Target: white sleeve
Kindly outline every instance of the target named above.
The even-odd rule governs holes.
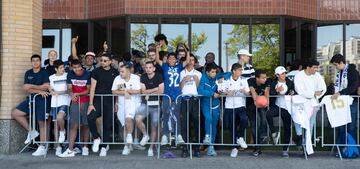
[[[140,90],[141,88],[141,86],[140,77],[136,75],[133,77],[135,77],[134,82],[134,90]]]
[[[118,90],[118,86],[119,76],[117,76],[114,80],[113,82],[112,89],[113,90]]]
[[[306,90],[306,81],[303,79],[301,77],[302,72],[300,72],[295,76],[294,80],[295,88],[295,90],[298,94],[299,95],[304,97],[310,99],[314,98],[314,93],[315,95],[314,91],[310,91]]]
[[[320,75],[320,73],[316,73],[317,79],[319,80],[316,80],[320,83],[317,83],[317,91],[322,91],[321,96],[319,96],[319,98],[321,97],[326,93],[327,89],[325,81],[323,77],[323,76]]]
[[[185,69],[181,71],[180,74],[180,82],[182,82],[182,81],[185,76]]]
[[[203,75],[199,72],[197,72],[198,79],[200,80],[202,76]]]

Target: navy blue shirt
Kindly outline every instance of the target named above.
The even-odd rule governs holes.
[[[48,71],[43,68],[41,68],[39,72],[36,73],[31,69],[27,71],[26,72],[24,76],[24,84],[39,85],[43,85],[45,83],[49,83],[49,76]]]

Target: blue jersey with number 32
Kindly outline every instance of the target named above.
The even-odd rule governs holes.
[[[182,64],[176,64],[175,66],[171,67],[166,63],[163,63],[162,67],[163,69],[163,73],[165,89],[164,93],[167,95],[169,95],[174,102],[176,98],[176,97],[180,95],[181,94],[180,83],[180,73],[183,69],[184,68]]]

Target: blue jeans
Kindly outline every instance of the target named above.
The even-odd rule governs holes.
[[[351,135],[352,137],[356,139],[358,131],[357,133],[357,131],[358,107],[358,103],[354,101],[352,105],[350,105],[350,109],[352,122],[346,125],[341,126],[337,128],[338,136],[336,142],[338,144],[345,144],[346,142],[346,133],[352,134]]]
[[[171,105],[169,99],[164,99],[163,102],[162,107],[163,105],[162,110],[163,114],[162,115],[163,131],[163,135],[167,135],[171,132],[176,132],[176,134],[180,134],[181,125],[180,122],[180,103],[178,104],[174,101],[171,102]],[[176,124],[178,125],[175,125]]]
[[[212,109],[211,110],[210,105],[201,105],[202,112],[204,116],[205,120],[205,134],[210,136],[211,140],[211,143],[214,143],[215,141],[216,136],[217,132],[217,127],[219,116],[219,112],[220,114],[219,108]]]

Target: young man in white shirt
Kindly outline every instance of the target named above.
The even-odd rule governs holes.
[[[180,72],[180,85],[182,94],[180,118],[182,126],[181,127],[181,134],[185,140],[185,142],[189,142],[191,140],[186,136],[190,135],[190,126],[186,125],[188,124],[190,125],[192,121],[195,131],[195,142],[198,143],[200,142],[199,129],[199,100],[197,96],[198,94],[197,90],[202,74],[198,71],[194,69],[195,61],[195,56],[191,53],[189,62],[185,68],[185,69]],[[188,147],[184,144],[181,155],[184,158],[188,156]],[[194,156],[199,158],[200,154],[199,147],[194,145]]]
[[[318,103],[318,99],[324,95],[327,89],[326,86],[324,79],[317,71],[318,71],[319,62],[315,60],[309,60],[304,63],[305,69],[295,75],[294,80],[295,90],[297,94],[305,98],[314,103]],[[295,123],[294,124],[295,129],[297,135],[295,140],[298,146],[302,145],[302,130],[299,124]],[[312,130],[315,123],[317,111],[315,107],[314,112],[305,112],[307,113],[311,113],[312,115],[310,119],[310,133],[312,133]]]
[[[268,125],[270,129],[273,142],[274,145],[277,144],[280,136],[279,128],[274,127],[274,122],[273,118],[281,116],[284,131],[283,142],[286,146],[283,146],[283,151],[282,155],[285,159],[289,157],[288,152],[288,144],[290,143],[291,131],[291,121],[292,121],[290,113],[286,110],[286,106],[285,97],[284,95],[291,95],[295,94],[294,84],[291,80],[287,78],[286,73],[286,69],[282,66],[278,66],[275,70],[275,74],[277,78],[277,79],[272,82],[270,86],[270,95],[279,96],[276,99],[275,104],[270,104],[270,108],[267,112],[267,119]]]
[[[134,119],[136,111],[139,107],[141,103],[141,99],[140,96],[130,96],[133,95],[140,94],[141,90],[140,83],[140,77],[134,74],[131,74],[130,70],[131,68],[131,64],[124,64],[119,67],[119,71],[120,75],[115,78],[112,87],[112,93],[118,95],[118,109],[117,116],[119,120],[124,127],[125,124],[126,132],[126,144],[124,147],[122,154],[125,155],[130,155],[130,146],[133,142],[132,133],[134,129]]]
[[[246,111],[246,96],[250,96],[250,90],[246,79],[241,76],[243,69],[241,64],[236,63],[231,66],[231,74],[226,75],[223,82],[219,86],[218,91],[222,94],[226,95],[225,107],[225,111],[223,119],[224,121],[224,128],[228,129],[232,140],[232,144],[239,144],[241,148],[246,149],[247,145],[244,139],[245,130],[248,125],[248,119]],[[234,146],[231,152],[230,156],[234,158],[237,157],[238,151],[237,146]],[[240,130],[237,130],[238,125]]]
[[[65,126],[65,116],[67,115],[70,102],[70,97],[67,92],[67,73],[65,73],[64,62],[60,60],[55,60],[53,64],[55,68],[56,73],[50,76],[49,78],[50,84],[50,89],[49,89],[51,96],[52,94],[51,101],[51,115],[54,122],[56,122],[54,127],[55,138],[58,138],[56,142],[63,143],[65,140],[65,133],[66,135]],[[62,152],[62,148],[59,144],[56,149],[56,156],[59,156]]]

